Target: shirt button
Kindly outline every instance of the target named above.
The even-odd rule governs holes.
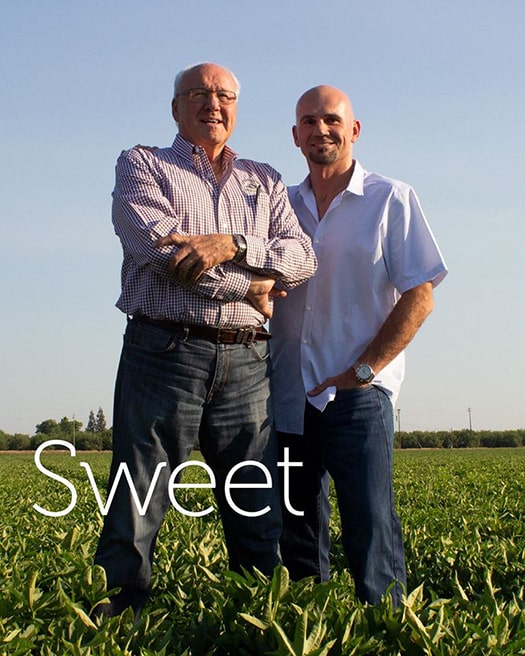
[[[309,311],[313,310],[312,309],[312,307],[310,306],[306,306],[306,310]]]

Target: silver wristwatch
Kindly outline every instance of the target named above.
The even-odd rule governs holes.
[[[357,381],[361,383],[371,383],[375,377],[375,373],[370,365],[363,363],[357,363],[353,367]]]
[[[246,240],[244,236],[240,234],[232,234],[233,240],[237,248],[237,252],[231,260],[232,263],[237,263],[243,260],[246,256],[247,248],[247,244]]]

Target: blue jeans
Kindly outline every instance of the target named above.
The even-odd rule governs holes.
[[[329,517],[328,486],[329,476],[333,478],[342,525],[342,543],[355,584],[357,598],[363,601],[376,604],[391,583],[395,582],[391,593],[395,604],[399,603],[406,581],[406,575],[400,522],[395,510],[392,476],[392,460],[394,431],[393,408],[388,396],[376,385],[340,391],[322,413],[306,402],[304,436],[279,433],[280,448],[290,447],[290,460],[303,462],[303,468],[293,467],[290,473],[290,500],[292,508],[305,511],[303,517],[292,515],[283,507],[283,530],[281,548],[283,562],[295,579],[313,575],[319,580],[329,580]]]
[[[188,459],[197,442],[206,461],[216,477],[215,494],[224,529],[230,567],[237,570],[254,566],[268,574],[280,562],[279,541],[281,522],[277,466],[277,443],[273,430],[269,398],[268,343],[224,345],[198,339],[185,339],[165,328],[133,320],[128,323],[116,384],[113,435],[113,454],[108,490],[111,490],[120,463],[126,463],[142,504],[146,496],[158,464],[165,461],[145,516],[139,514],[125,478],[121,478],[109,512],[106,516],[95,559],[106,570],[109,587],[121,586],[135,608],[141,604],[135,598],[144,599],[149,591],[154,545],[162,521],[169,506],[168,480],[172,471]],[[244,512],[254,512],[270,506],[268,514],[248,518],[238,512],[224,493],[225,480],[232,467],[248,459],[264,464],[272,478],[271,488],[231,489],[231,500]],[[240,468],[232,479],[232,483],[266,483],[265,473],[253,465]]]

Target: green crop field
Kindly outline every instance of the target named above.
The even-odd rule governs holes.
[[[140,621],[134,624],[131,612],[96,624],[88,617],[92,607],[107,596],[103,572],[92,564],[102,518],[87,470],[80,462],[88,462],[103,500],[110,455],[99,453],[43,453],[42,464],[63,479],[55,480],[37,469],[33,454],[0,454],[1,536],[0,655],[171,655],[178,656],[233,655],[375,655],[389,654],[484,655],[525,654],[525,448],[395,452],[395,479],[398,507],[404,526],[409,583],[403,607],[393,610],[387,600],[375,607],[356,603],[340,546],[338,514],[332,516],[333,551],[331,583],[316,585],[313,581],[289,582],[286,569],[277,568],[271,581],[254,572],[243,577],[226,571],[226,556],[216,511],[200,518],[187,517],[171,507],[157,543],[153,595]],[[210,505],[211,491],[204,489],[182,489],[176,494],[183,507],[196,509]],[[33,507],[52,512],[69,511],[61,516],[47,516]]]

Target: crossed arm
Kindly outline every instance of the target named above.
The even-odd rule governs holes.
[[[170,257],[168,268],[181,281],[189,283],[195,283],[205,271],[219,264],[232,260],[237,251],[232,234],[219,234],[185,235],[172,233],[155,241],[155,247],[160,248],[166,246],[178,246],[177,252]]]
[[[237,251],[232,235],[224,234],[182,235],[173,233],[157,240],[155,244],[157,248],[176,245],[178,249],[170,258],[169,269],[177,278],[184,282],[193,283],[197,281],[205,271],[215,266],[232,260]],[[268,319],[271,318],[272,312],[270,298],[285,297],[287,292],[274,288],[275,280],[271,278],[252,273],[250,285],[246,294],[246,299]]]

